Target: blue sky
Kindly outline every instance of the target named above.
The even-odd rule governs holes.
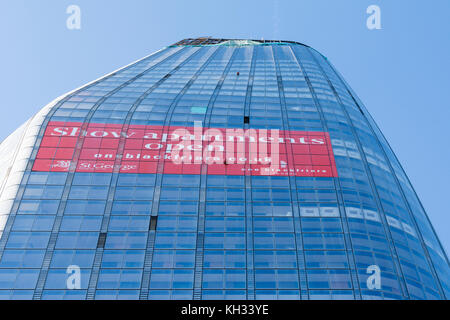
[[[188,37],[211,36],[216,37],[294,40],[308,44],[327,56],[343,75],[365,104],[386,136],[411,180],[440,238],[448,252],[450,247],[450,215],[448,203],[450,192],[450,139],[448,121],[450,117],[450,24],[449,20],[450,0],[421,1],[401,0],[294,0],[228,0],[224,1],[204,0],[155,1],[143,0],[114,1],[110,0],[39,0],[1,0],[0,5],[0,38],[2,42],[0,53],[1,72],[0,83],[1,110],[0,125],[0,141],[54,98],[161,48]],[[366,26],[366,8],[373,4],[380,6],[382,30],[368,30]],[[66,26],[66,8],[73,3],[81,8],[81,30],[69,30]]]

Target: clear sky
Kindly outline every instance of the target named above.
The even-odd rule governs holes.
[[[54,98],[161,48],[184,38],[206,36],[229,38],[279,39],[298,41],[312,46],[330,59],[363,101],[387,138],[411,180],[447,252],[450,247],[450,124],[450,0],[338,0],[181,0],[177,1],[123,0],[0,0],[0,71],[0,141]],[[366,27],[367,7],[374,4],[381,8],[381,30],[370,30]],[[70,30],[66,27],[67,7],[73,4],[81,8],[81,30]]]

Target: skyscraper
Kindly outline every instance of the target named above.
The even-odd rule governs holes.
[[[448,259],[412,186],[387,142],[362,103],[326,58],[312,48],[296,42],[199,38],[183,40],[58,98],[44,108],[0,144],[0,297],[4,299],[414,299],[448,299],[450,295]]]

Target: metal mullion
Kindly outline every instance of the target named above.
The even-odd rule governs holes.
[[[148,299],[149,288],[154,248],[154,243],[156,236],[156,229],[149,232],[144,263],[144,267],[143,276],[145,273],[145,277],[142,278],[140,293],[140,299]],[[176,106],[181,98],[194,82],[219,51],[217,47],[205,60],[196,70],[187,83],[183,87],[172,101],[167,111],[163,127],[165,128],[169,126],[171,117]],[[158,214],[161,188],[162,186],[162,180],[164,164],[164,160],[162,156],[158,162],[152,205],[152,209],[151,216],[157,216]],[[203,51],[199,48],[196,53]],[[159,154],[161,155],[162,149]]]
[[[254,254],[253,208],[252,190],[251,183],[251,173],[246,169],[244,173],[245,193],[245,201],[246,247],[246,294],[248,300],[256,300],[255,285]],[[250,126],[250,107],[253,88],[254,77],[256,68],[257,55],[258,47],[253,46],[252,58],[251,61],[244,105],[244,117],[249,117],[249,123],[243,123],[244,130],[248,130]],[[248,159],[250,159],[249,152],[249,148],[246,147],[246,155]],[[244,164],[245,169],[250,168],[250,164]]]
[[[353,122],[341,100],[339,95],[320,64],[311,52],[307,51],[315,62],[322,75],[327,82],[343,112],[351,129],[354,138],[363,161],[362,160],[373,194],[375,195],[375,199],[383,224],[393,260],[399,279],[400,287],[404,296],[410,298],[409,294],[403,273],[402,267],[400,263],[399,258],[396,252],[396,248],[386,219],[373,176],[367,162],[367,159],[358,135],[353,125]]]
[[[119,139],[118,150],[113,169],[112,177],[108,192],[108,198],[107,203],[103,217],[100,233],[107,233],[115,191],[117,187],[118,176],[120,173],[120,166],[122,161],[122,157],[126,141],[126,137],[122,134]],[[123,132],[127,132],[134,113],[144,99],[169,78],[181,67],[189,61],[199,51],[195,51],[191,56],[184,60],[149,88],[142,94],[139,97],[134,103],[127,113],[126,117],[121,130]],[[98,248],[94,259],[99,261],[99,264],[95,265],[92,270],[93,275],[89,284],[87,298],[94,298],[98,277],[99,276],[94,276],[99,273],[101,267],[100,262],[102,260],[104,249],[102,248]],[[151,237],[149,233],[147,237]]]
[[[2,256],[6,242],[6,234],[9,235],[9,231],[13,223],[20,201],[21,203],[24,188],[28,181],[29,175],[34,163],[34,158],[36,155],[44,135],[48,123],[53,115],[63,103],[80,93],[113,77],[125,71],[157,54],[163,53],[165,51],[161,50],[151,55],[143,58],[125,67],[103,77],[68,94],[54,104],[46,115],[41,125],[38,133],[29,159],[12,207],[9,214],[7,223],[5,225],[4,231],[0,240],[0,257]],[[175,51],[175,53],[181,50],[182,49]]]
[[[48,265],[42,265],[38,280],[38,284],[33,295],[33,299],[40,299],[43,291],[49,267],[50,262],[56,243],[56,241],[68,197],[72,184],[77,164],[81,151],[84,140],[84,136],[80,135],[77,140],[77,141],[68,174],[64,185],[64,189],[58,209],[54,225],[52,230],[50,239],[54,241],[49,241],[48,245],[47,245],[45,261]],[[80,128],[80,132],[86,131],[90,120],[95,112],[103,102],[121,89],[147,73],[183,51],[184,50],[178,50],[173,54],[156,63],[149,68],[123,83],[103,97],[93,106],[85,117],[85,120]],[[40,127],[45,131],[45,127]]]
[[[307,279],[305,260],[305,252],[303,244],[303,236],[301,220],[298,208],[299,205],[296,182],[296,176],[292,177],[290,174],[290,167],[295,164],[287,159],[289,187],[291,198],[291,207],[293,211],[293,217],[294,235],[296,250],[297,272],[299,284],[299,291],[301,299],[309,299],[309,291]],[[282,118],[282,125],[285,132],[290,130],[286,105],[282,76],[278,60],[276,56],[277,47],[269,46],[271,47],[274,59],[276,71],[278,88]],[[290,143],[286,144],[287,158],[290,154],[293,157],[292,145]],[[302,285],[306,286],[303,290]],[[297,231],[297,227],[301,229]],[[298,226],[297,226],[296,219],[298,222]],[[298,207],[294,208],[294,206]],[[295,166],[294,171],[295,173]]]
[[[197,237],[195,263],[194,278],[194,287],[193,296],[194,300],[198,300],[202,298],[202,280],[203,272],[204,250],[204,241],[205,233],[204,229],[205,223],[206,198],[207,180],[207,164],[202,161],[200,176],[200,198],[198,210]],[[228,62],[225,67],[221,77],[218,82],[208,102],[207,109],[204,119],[204,127],[209,127],[211,118],[212,111],[214,104],[221,89],[225,79],[234,61],[237,49],[233,49],[233,52],[230,57]]]
[[[361,108],[353,95],[345,84],[344,85],[345,89],[352,99],[355,104],[359,109],[363,115],[364,120],[373,135],[376,139],[378,145],[380,149],[383,154],[392,176],[403,200],[406,205],[408,212],[412,222],[413,222],[417,232],[418,238],[424,251],[426,259],[429,265],[432,274],[434,279],[437,284],[439,293],[441,296],[441,298],[446,298],[445,294],[443,290],[442,285],[436,271],[432,260],[429,253],[426,245],[423,238],[422,233],[418,226],[417,220],[416,220],[411,207],[405,195],[404,191],[394,170],[387,154],[379,140],[372,126],[368,120],[364,115]],[[338,78],[342,82],[341,78],[337,72],[335,72]],[[404,171],[400,164],[397,158],[397,162],[399,163],[400,169]],[[434,230],[430,222],[429,223],[433,232]],[[333,67],[329,67],[334,71],[335,71]],[[417,195],[413,189],[414,193],[418,199]],[[406,173],[404,174],[408,180]],[[426,218],[429,217],[425,214]],[[420,205],[421,205],[420,201],[418,200]],[[438,242],[440,244],[439,239]],[[330,63],[327,64],[331,65]]]
[[[345,238],[346,252],[347,260],[350,266],[351,275],[353,291],[357,298],[361,299],[361,289],[359,283],[359,278],[355,262],[353,244],[351,239],[350,234],[347,218],[343,216],[345,213],[345,206],[342,193],[342,187],[339,178],[333,178],[333,183],[336,191],[339,209],[341,217],[340,217],[343,230],[344,240]],[[303,64],[294,51],[293,51],[291,46],[289,46],[291,53],[296,61],[301,72],[307,84],[319,114],[321,123],[323,128],[329,133],[329,129],[324,114],[322,107],[316,94],[314,88],[308,75],[308,71],[304,68]],[[348,247],[348,246],[350,246],[350,251]]]

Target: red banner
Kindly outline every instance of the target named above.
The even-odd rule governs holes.
[[[134,125],[103,124],[70,122],[50,122],[47,127],[33,167],[33,171],[62,172],[71,170],[78,172],[113,172],[115,166],[120,173],[157,173],[157,169],[166,174],[200,174],[201,166],[207,164],[207,174],[224,175],[259,175],[337,177],[337,171],[328,132],[283,131],[278,130],[205,128],[197,127],[192,128]]]

